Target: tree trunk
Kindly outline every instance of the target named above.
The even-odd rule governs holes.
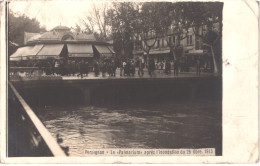
[[[125,57],[125,49],[124,40],[122,38],[122,43],[121,47],[122,45],[122,51],[121,49],[122,55],[122,57]]]
[[[151,48],[145,51],[146,53],[145,66],[147,69],[149,58],[149,53],[151,49]]]
[[[213,46],[210,46],[211,52],[213,57],[214,69],[214,73],[218,75],[219,75],[219,70],[217,61],[216,56],[214,52],[214,50]]]
[[[172,49],[172,53],[175,61],[176,59],[177,61],[176,51],[175,53],[176,49],[174,48]]]

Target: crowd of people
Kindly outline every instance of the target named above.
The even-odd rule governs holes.
[[[154,59],[150,58],[148,64],[148,72],[150,76],[152,76],[154,71],[155,70],[159,70],[160,73],[163,73],[163,71],[166,75],[170,75],[171,74],[171,70],[172,70],[174,71],[174,75],[177,76],[178,76],[179,71],[180,67],[180,65],[179,60],[172,60],[168,59],[161,61],[155,62]]]
[[[118,66],[118,62],[117,62],[113,60],[109,60],[97,61],[98,60],[94,61],[93,68],[94,73],[96,77],[100,75],[101,72],[103,78],[104,76],[105,78],[106,74],[107,72],[109,76],[114,76],[115,78],[116,74],[116,70]]]
[[[47,75],[75,76],[83,78],[88,76],[89,72],[93,72],[96,77],[100,76],[104,77],[108,74],[111,77],[116,77],[116,70],[120,68],[120,76],[134,76],[137,70],[138,74],[140,77],[144,75],[144,68],[147,68],[148,73],[151,77],[155,74],[155,70],[159,71],[159,73],[164,73],[169,76],[173,71],[174,76],[178,76],[179,71],[181,71],[181,66],[179,60],[175,60],[167,59],[161,61],[157,61],[153,58],[149,58],[147,62],[144,61],[144,59],[136,59],[136,60],[124,58],[125,59],[117,59],[111,58],[109,59],[98,59],[91,61],[84,59],[48,59],[44,60],[24,61],[16,62],[11,66],[26,67],[36,67],[41,70]],[[200,75],[201,62],[199,58],[196,61],[196,71],[197,75]]]

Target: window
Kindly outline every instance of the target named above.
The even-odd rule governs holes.
[[[169,44],[172,45],[172,37],[169,37]]]
[[[65,34],[62,38],[62,40],[74,40],[73,36],[72,36],[68,34],[66,36]]]
[[[152,38],[155,37],[155,34],[152,30],[151,35]]]
[[[200,40],[198,39],[196,39],[195,44],[195,48],[196,50],[200,49]]]
[[[176,45],[179,46],[180,46],[180,41],[178,35],[176,38]]]
[[[192,45],[192,35],[188,35],[190,36],[187,36],[187,45]]]
[[[162,47],[164,47],[164,39],[162,39]]]

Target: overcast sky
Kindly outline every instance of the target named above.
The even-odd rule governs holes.
[[[66,1],[62,0],[48,1],[44,0],[32,1],[12,1],[14,0],[10,1],[9,9],[10,9],[16,13],[21,13],[26,15],[31,18],[35,18],[39,21],[41,25],[46,27],[47,30],[51,30],[53,28],[58,25],[61,25],[69,27],[75,27],[75,24],[79,22],[80,18],[82,18],[87,15],[88,11],[91,7],[93,0],[81,0],[83,1],[77,0],[70,0]],[[98,1],[94,1],[95,3]]]

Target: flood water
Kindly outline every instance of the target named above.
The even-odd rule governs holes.
[[[63,140],[62,146],[69,146],[69,156],[84,156],[84,149],[113,148],[189,148],[216,148],[217,155],[222,155],[222,124],[221,101],[214,101],[198,100],[200,101],[165,102],[145,104],[110,106],[104,106],[100,107],[92,106],[64,107],[50,107],[38,109],[37,114],[44,124],[55,138],[58,132]]]

